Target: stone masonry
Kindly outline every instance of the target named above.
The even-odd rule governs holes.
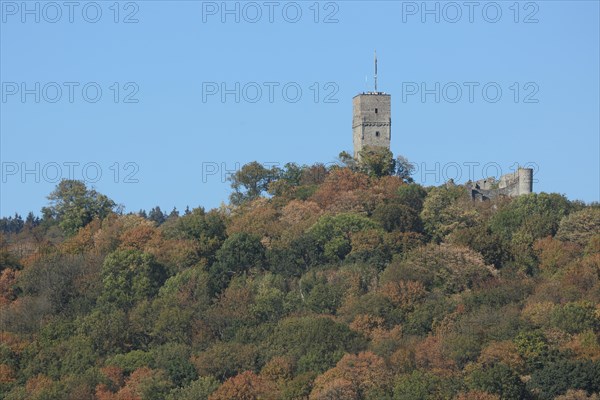
[[[532,193],[533,189],[533,169],[527,168],[519,168],[516,172],[504,175],[497,180],[493,177],[472,182],[470,181],[465,184],[466,188],[470,191],[471,197],[475,200],[486,200],[501,196],[507,196],[512,197]]]
[[[353,116],[352,120],[354,159],[359,160],[361,151],[367,147],[390,149],[391,135],[391,95],[377,90],[377,58],[375,54],[375,90],[371,92],[364,92],[355,96],[353,100]],[[512,197],[532,193],[533,189],[533,169],[525,168],[519,168],[516,172],[502,176],[497,180],[492,177],[473,182],[469,181],[465,185],[466,189],[470,191],[471,197],[475,200],[486,200],[501,196],[508,196]]]
[[[353,134],[354,158],[358,159],[360,151],[368,146],[371,147],[390,148],[391,134],[391,95],[381,92],[368,92],[357,95],[353,99],[353,118],[352,122]]]

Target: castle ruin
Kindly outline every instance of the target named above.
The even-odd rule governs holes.
[[[497,180],[493,177],[487,178],[473,182],[469,181],[464,185],[470,192],[472,199],[477,200],[486,200],[495,198],[501,196],[506,196],[513,197],[522,195],[532,193],[533,189],[533,169],[529,168],[519,168],[516,172],[504,175]]]
[[[377,90],[377,56],[375,52],[374,64],[375,68],[374,83],[374,91],[358,94],[353,99],[353,114],[352,123],[354,156],[355,160],[360,160],[360,152],[367,147],[390,149],[391,135],[391,95]],[[516,172],[504,175],[497,179],[491,177],[474,182],[470,181],[463,185],[470,193],[473,200],[487,200],[502,196],[515,197],[533,192],[533,169],[527,168],[519,168]]]

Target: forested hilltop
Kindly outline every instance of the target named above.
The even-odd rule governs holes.
[[[347,159],[338,167],[288,165],[269,169],[253,162],[232,175],[232,203],[210,211],[200,208],[166,214],[159,210],[126,214],[113,200],[78,181],[60,181],[40,216],[2,218],[0,256],[0,400],[232,400],[273,399],[390,400],[599,399],[600,383],[600,207],[544,193],[474,203],[464,187],[451,184],[426,188],[411,182],[406,166],[400,161],[365,157],[360,165]]]

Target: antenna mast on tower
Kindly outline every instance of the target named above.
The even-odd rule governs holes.
[[[377,60],[376,49],[375,51],[374,62],[375,72],[374,79],[374,83],[375,93],[377,93]]]

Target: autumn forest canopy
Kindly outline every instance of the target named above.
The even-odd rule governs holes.
[[[425,188],[411,181],[409,163],[386,154],[365,153],[359,162],[342,153],[340,166],[286,164],[283,168],[267,168],[253,161],[229,177],[233,191],[229,204],[208,211],[201,207],[165,213],[159,208],[128,214],[113,200],[80,181],[64,180],[57,185],[39,216],[1,218],[0,227],[0,400],[249,400],[256,399],[439,400],[562,400],[597,399],[600,391],[600,206],[571,200],[560,194],[536,193],[513,198],[473,201],[463,186],[451,184]]]

